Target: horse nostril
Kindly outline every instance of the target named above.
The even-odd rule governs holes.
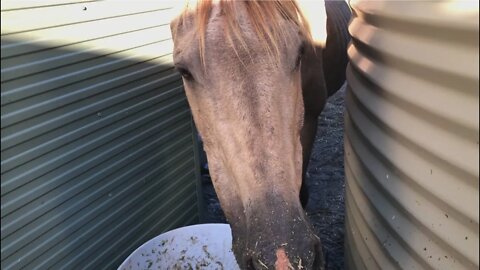
[[[251,257],[249,257],[246,262],[246,269],[249,270],[255,270],[254,264],[253,262],[253,258]]]

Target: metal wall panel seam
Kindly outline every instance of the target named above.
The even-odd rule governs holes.
[[[95,238],[93,243],[89,242],[90,246],[81,247],[96,253],[100,249],[105,246],[116,246],[114,245],[122,240],[122,238],[118,238],[117,239],[118,235],[112,234],[115,228],[120,226],[129,219],[127,218],[119,223],[108,233],[103,235],[99,238]],[[191,206],[191,202],[193,201],[194,194],[190,194],[186,196],[182,193],[184,192],[188,193],[187,190],[191,190],[194,183],[189,183],[183,187],[178,191],[178,195],[174,197],[172,195],[172,202],[179,202],[173,205],[177,208],[173,208],[168,212],[174,213],[176,209],[185,208],[186,205]],[[86,259],[81,257],[87,254],[79,254],[71,258],[70,256],[70,261],[64,262],[60,260],[56,263],[60,263],[66,266],[76,260],[84,260]],[[183,176],[181,176],[177,179],[182,180],[188,176],[192,177],[192,172],[191,170]],[[143,202],[143,205],[147,207],[150,205],[156,205],[156,201],[151,202]],[[145,238],[145,236],[151,232],[145,231],[144,236],[140,236],[139,239]],[[152,216],[146,218],[140,225],[149,221],[144,221],[152,218]],[[123,235],[126,236],[134,231],[131,230],[130,232],[124,232]],[[113,238],[114,241],[106,241],[106,237]],[[70,254],[66,254],[62,259],[66,257],[66,256]],[[100,256],[104,254],[99,252]],[[108,251],[108,249],[104,249],[102,250]],[[157,197],[161,197],[158,194]],[[163,196],[165,194],[162,192]]]
[[[76,123],[84,122],[85,124],[80,127],[69,128],[70,125],[63,126],[63,132],[55,135],[46,135],[56,132],[49,132],[36,138],[21,144],[17,144],[14,152],[12,148],[7,149],[2,152],[2,173],[6,172],[19,166],[44,154],[52,151],[72,141],[83,137],[94,131],[110,125],[129,115],[133,115],[151,108],[152,106],[159,105],[169,99],[179,94],[176,88],[158,94],[152,91],[141,95],[128,97],[128,102],[124,101],[102,109],[102,117],[98,117],[98,113],[90,116],[96,121],[83,121],[84,119],[77,120]],[[90,110],[95,111],[95,106],[91,105]],[[120,109],[115,107],[121,106]]]
[[[135,247],[163,231],[198,222],[199,218],[198,174],[195,156],[194,132],[190,113],[180,77],[173,69],[172,56],[172,42],[168,25],[174,13],[173,2],[154,2],[132,4],[124,1],[74,1],[55,0],[37,2],[30,5],[25,1],[2,3],[1,59],[2,73],[2,136],[1,140],[2,150],[2,231],[1,267],[7,269],[48,269],[52,268],[69,269],[76,268],[111,269],[117,266]]]
[[[35,31],[31,31],[19,34],[9,35],[2,38],[2,51],[1,60],[8,59],[20,56],[38,53],[42,51],[46,51],[58,49],[62,49],[67,46],[83,48],[85,43],[104,38],[112,37],[163,26],[169,26],[168,16],[163,16],[163,12],[152,13],[136,15],[135,18],[118,18],[102,22],[102,27],[94,27],[98,25],[94,22],[68,26],[68,30],[77,34],[68,39],[64,38],[66,29],[62,28],[50,29],[51,28]],[[122,26],[120,30],[118,24]]]
[[[116,228],[136,216],[132,215],[131,217],[125,218],[123,216],[117,217],[122,219],[124,221],[117,223],[109,223],[117,225],[113,227],[106,226],[100,227],[101,224],[106,225],[107,218],[113,217],[115,213],[117,213],[128,205],[128,203],[118,208],[102,220],[96,220],[94,226],[86,227],[81,228],[85,228],[85,232],[81,233],[81,235],[76,237],[76,239],[82,239],[80,241],[84,242],[88,240],[82,238],[88,233],[97,228],[101,228],[106,229],[107,227],[110,232],[114,232]],[[49,242],[44,242],[44,245],[37,245],[34,249],[30,249],[26,254],[21,257],[22,264],[16,264],[16,266],[25,266],[34,262],[35,258],[36,259],[45,252],[50,251],[43,246]],[[35,266],[40,268],[51,260],[54,260],[61,257],[60,253],[67,252],[66,250],[75,248],[80,243],[76,242],[70,242],[66,245],[58,245],[61,243],[57,243],[54,247],[61,249],[49,256],[50,259],[43,258],[40,262],[36,262]],[[142,202],[142,206],[139,205],[140,202],[137,202],[137,207],[131,207],[130,211],[131,210],[135,209],[132,214],[138,213],[146,207]],[[148,189],[143,189],[143,191],[138,194],[133,198],[137,200],[142,197],[142,195],[149,191]],[[34,251],[43,252],[32,258]],[[31,262],[25,262],[26,258],[30,258]],[[54,234],[56,235],[60,235],[61,231]],[[189,187],[186,185],[185,189]],[[8,267],[4,269],[9,269]],[[191,183],[191,185],[195,183]],[[163,195],[163,191],[161,194]]]
[[[7,104],[19,100],[18,95],[21,95],[21,99],[31,96],[36,95],[73,84],[74,83],[83,82],[88,79],[94,78],[124,68],[151,63],[150,69],[159,68],[158,64],[153,64],[154,60],[162,58],[162,55],[157,56],[146,59],[143,61],[134,61],[137,55],[133,55],[126,57],[119,57],[107,62],[102,58],[95,58],[85,62],[82,62],[74,66],[68,66],[60,70],[56,69],[51,70],[44,73],[33,75],[25,78],[33,82],[21,81],[11,81],[4,83],[4,90],[2,93],[2,99],[6,99],[3,104]],[[157,49],[159,42],[147,45],[151,49]],[[123,79],[128,75],[124,75],[117,79],[111,79],[103,84]],[[11,98],[12,95],[17,95],[16,99]],[[132,72],[132,74],[138,74],[140,71]],[[168,55],[163,55],[169,61]],[[161,64],[167,65],[167,62]]]
[[[32,219],[39,215],[44,211],[48,210],[49,200],[45,201],[42,197],[50,192],[61,187],[65,188],[71,185],[77,186],[78,185],[85,185],[88,181],[92,180],[92,176],[87,178],[81,182],[76,184],[78,182],[70,182],[77,178],[82,177],[86,177],[88,174],[83,173],[79,175],[75,175],[75,178],[70,177],[66,179],[65,183],[61,182],[57,184],[59,186],[53,186],[54,189],[42,190],[43,194],[37,195],[41,201],[36,200],[34,204],[31,202],[18,201],[18,204],[13,206],[7,210],[15,211],[15,214],[12,216],[5,215],[3,218],[2,227],[3,225],[2,232],[3,233],[2,238],[8,235],[7,233],[9,230],[10,226],[15,224],[11,224],[7,221],[13,218],[18,222],[18,217],[22,216]],[[19,211],[20,208],[27,204],[28,202],[29,208],[35,207],[36,211],[31,210],[27,214],[23,214],[24,211]],[[157,140],[153,140],[153,143],[161,142],[165,143],[165,139],[173,139],[172,135],[167,137],[164,137]],[[88,171],[83,172],[87,172],[96,168],[96,167],[103,166],[101,163],[88,169]],[[141,147],[139,151],[145,150],[145,149],[149,144]],[[99,174],[95,172],[94,176],[99,176]],[[163,153],[163,151],[159,151],[161,152],[153,156]],[[104,171],[103,167],[99,172]],[[118,155],[122,154],[120,151]],[[108,159],[103,161],[109,161]],[[44,209],[43,211],[39,210]]]
[[[174,228],[178,227],[178,224],[194,224],[198,220],[196,207],[195,204],[190,204],[190,205],[177,219],[168,226],[166,231],[170,230],[170,228]],[[100,260],[100,257],[97,258],[89,262],[85,267],[87,268],[91,265],[92,265],[92,269],[99,269],[100,266],[95,265],[96,262]],[[113,262],[114,261],[120,260],[121,256],[121,255],[126,256],[122,254],[112,254],[112,256],[117,256],[112,258]],[[136,245],[131,245],[131,247],[135,247],[142,243],[136,243]],[[133,252],[135,250],[132,248],[128,249],[125,249]],[[107,267],[105,268],[101,268],[104,269],[112,269]],[[155,233],[149,232],[155,235],[159,233]],[[111,252],[113,251],[106,250],[105,251]],[[108,256],[111,254],[107,254],[104,256]],[[74,267],[78,267],[77,263]],[[101,263],[102,261],[98,262]]]
[[[13,0],[7,0],[3,3],[1,11],[13,11],[26,9],[43,8],[57,6],[65,5],[80,4],[84,4],[88,3],[102,1],[100,0],[83,0],[79,1],[59,0],[49,0],[49,2],[45,2],[39,1],[40,2],[33,1],[29,1],[19,0],[21,1]],[[27,3],[31,5],[25,6],[23,6]]]
[[[95,42],[87,42],[81,45],[89,48],[82,49],[76,48],[78,45],[65,47],[51,51],[43,51],[39,53],[24,55],[8,59],[2,59],[2,82],[21,79],[21,78],[75,64],[102,57],[110,56],[116,54],[128,52],[132,52],[136,49],[142,48],[154,44],[171,40],[171,38],[158,38],[164,32],[171,31],[166,27],[161,27],[164,29],[151,29],[127,35],[119,35],[112,38],[96,39]],[[140,39],[144,34],[149,34],[149,39]],[[112,43],[121,44],[112,50]],[[60,54],[59,50],[65,51]]]
[[[71,203],[67,203],[67,198],[70,200],[79,194],[83,193],[92,187],[92,183],[88,184],[86,183],[93,181],[94,179],[103,180],[97,172],[84,180],[78,183],[67,183],[73,186],[64,190],[60,195],[46,200],[42,199],[35,208],[30,203],[29,208],[33,208],[25,213],[18,211],[18,208],[11,211],[15,211],[15,217],[5,216],[3,219],[2,240],[14,232],[8,229],[13,226],[17,228],[21,228],[20,232],[24,231],[21,237],[15,237],[15,243],[30,235],[33,229],[34,228],[28,228],[33,226],[40,229],[48,224],[40,225],[38,224],[30,226],[31,222],[35,221],[51,211],[56,203],[66,209],[62,211],[58,210],[54,212],[55,216],[48,219],[46,222],[53,222],[62,215],[70,214],[73,213],[70,208],[78,205],[83,199],[70,206]],[[172,149],[172,147],[178,146],[178,143],[161,150],[156,153],[136,166],[134,162],[130,163],[133,167],[128,170],[128,173],[133,173],[138,166],[143,166],[146,162],[150,162],[150,160],[159,156]],[[152,147],[159,142],[164,142],[163,137],[161,140],[157,140],[150,144],[143,146],[140,150],[146,150],[143,148]],[[97,187],[95,191],[88,196],[92,196],[101,191],[102,188]],[[111,165],[101,170],[100,172],[111,170],[113,165]],[[61,197],[67,192],[76,192],[65,198]],[[2,245],[2,252],[8,249],[10,245]],[[157,168],[163,168],[173,161],[169,161]],[[111,171],[110,174],[104,176],[104,177],[108,176],[112,177],[117,171]],[[171,158],[173,160],[178,155],[174,154]],[[100,183],[93,182],[94,186]],[[184,154],[184,150],[178,153]],[[130,158],[128,156],[122,159]],[[122,160],[117,161],[122,163]]]
[[[173,202],[177,202],[176,204],[172,204],[173,206],[169,211],[169,213],[173,213],[177,210],[181,208],[187,208],[187,209],[192,207],[192,202],[195,195],[196,194],[191,194],[186,197],[184,196],[186,195],[181,193],[193,188],[194,183],[188,183],[190,184],[184,186],[178,193],[179,195],[172,197]],[[121,238],[116,240],[117,236],[118,235],[110,235],[118,242],[122,240]],[[144,235],[139,237],[140,239],[145,238],[145,235],[149,235],[147,234],[151,232],[145,232]],[[95,240],[98,244],[103,239],[97,239]],[[119,227],[124,221],[123,221],[116,226],[114,227]],[[188,176],[192,177],[192,171],[189,171],[190,175]],[[102,243],[107,245],[110,243]],[[127,236],[127,233],[123,234]],[[97,248],[101,248],[98,246],[97,244]],[[102,253],[98,254],[102,256]],[[72,259],[76,259],[74,256]],[[104,236],[108,236],[108,233],[107,235]],[[178,226],[177,223],[176,226]],[[92,251],[95,252],[95,250]],[[133,222],[136,223],[138,222]]]
[[[86,103],[87,98],[91,98],[98,107],[105,103],[114,102],[116,103],[123,102],[122,98],[129,96],[137,96],[151,90],[151,87],[164,87],[169,84],[179,82],[178,77],[173,74],[163,74],[163,77],[156,73],[150,74],[148,73],[143,76],[136,79],[135,81],[113,87],[109,87],[108,82],[92,85],[86,88],[81,88],[70,93],[63,94],[58,93],[56,98],[37,96],[37,99],[44,100],[35,105],[29,106],[23,109],[17,110],[4,114],[2,120],[6,122],[2,128],[7,129],[15,123],[16,130],[19,126],[19,123],[36,118],[43,117],[51,121],[52,117],[47,117],[51,114],[55,113],[54,109],[63,109],[70,113],[78,107],[82,107],[81,104]],[[11,132],[6,134],[6,138],[2,141],[6,142]],[[13,106],[4,106],[5,111]],[[172,70],[168,69],[162,72],[165,73]],[[106,86],[109,88],[98,88],[101,86]],[[119,90],[124,90],[124,94]],[[77,120],[74,118],[69,121]],[[112,95],[112,97],[107,96]]]
[[[52,101],[45,100],[44,102],[39,102],[38,108],[25,108],[23,112],[19,111],[16,115],[5,115],[5,121],[9,124],[16,124],[12,128],[19,130],[21,126],[19,123],[29,121],[29,123],[42,123],[43,119],[50,122],[58,120],[50,116],[57,112],[53,109],[67,111],[69,115],[76,113],[75,116],[68,119],[63,119],[66,125],[78,119],[82,115],[91,114],[91,109],[106,109],[105,104],[113,104],[112,106],[124,101],[128,97],[134,98],[152,91],[152,88],[166,87],[164,80],[169,78],[154,76],[159,74],[150,74],[146,77],[140,78],[132,84],[124,85],[114,88],[105,89],[102,91],[97,91],[101,89],[92,89],[92,91],[83,91],[83,89],[77,93],[71,93],[77,97],[66,95],[62,95]],[[7,142],[11,132],[7,132],[4,142]],[[179,82],[172,79],[170,86],[175,87],[173,84]],[[4,129],[7,129],[11,126],[5,126]],[[61,115],[59,119],[66,118]],[[49,106],[54,108],[49,111]],[[18,135],[20,132],[12,133]],[[83,114],[76,114],[81,111]],[[53,103],[59,103],[55,106]],[[90,100],[90,104],[86,104]]]
[[[59,225],[63,225],[60,223],[55,224],[48,230],[42,234],[41,238],[47,237],[46,233],[53,234],[58,238],[56,241],[62,241],[62,237],[70,235],[65,233],[70,231],[70,234],[74,233],[79,229],[83,228],[85,224],[94,219],[98,214],[96,210],[103,205],[112,204],[115,199],[122,201],[121,195],[128,191],[132,192],[131,187],[136,186],[141,189],[144,186],[143,179],[159,171],[162,167],[150,172],[145,176],[134,182],[125,181],[125,179],[121,182],[129,185],[121,191],[107,198],[104,197],[104,202],[94,208],[87,208],[88,205],[85,205],[76,212],[68,212],[65,210],[68,216],[61,216],[61,213],[55,214],[65,220],[58,220],[63,222],[67,219],[71,218],[75,215],[80,215],[79,211],[83,212],[88,211],[87,213],[81,214],[85,217],[77,220],[77,222],[69,224],[68,226],[58,231],[52,231],[51,229]],[[159,179],[169,179],[166,177],[171,177],[177,175],[175,174],[182,171],[179,169],[186,169],[187,164],[192,161],[190,160],[184,161],[182,166],[179,166]],[[48,237],[49,241],[43,241],[35,239],[37,241],[41,241],[40,245],[35,248],[30,248],[30,253],[36,250],[41,251],[46,245],[50,245],[52,248],[51,240],[56,238],[54,237]],[[93,197],[95,201],[88,201],[89,205],[103,198],[100,196],[96,196],[97,198]],[[133,192],[136,196],[130,196],[136,200],[141,196]],[[149,189],[146,189],[142,194],[153,192]],[[175,182],[171,182],[167,187],[174,187]],[[16,248],[22,249],[29,247],[24,245]],[[86,199],[96,194],[92,193],[85,198]],[[108,192],[103,191],[104,195],[108,195]],[[134,170],[129,173],[139,173]],[[157,185],[163,182],[158,181]],[[102,212],[104,212],[108,209],[103,209]],[[105,189],[109,188],[105,185]],[[90,219],[86,218],[90,216]],[[122,178],[127,176],[122,176]]]
[[[97,2],[104,7],[90,5],[90,10],[84,13],[84,5],[75,5],[70,7],[48,8],[43,8],[41,12],[38,10],[20,10],[13,12],[2,12],[1,24],[9,27],[2,28],[2,36],[6,36],[28,32],[36,31],[48,28],[54,28],[67,27],[71,25],[93,22],[100,23],[105,20],[117,18],[125,18],[130,16],[161,11],[168,11],[172,7],[154,8],[150,8],[154,6],[158,7],[162,2],[153,3],[152,1],[149,5],[145,5],[146,2],[140,2],[141,4],[134,5],[124,2],[124,5],[113,5],[107,1]],[[27,25],[24,24],[23,18],[31,18]],[[47,16],[50,12],[56,16]],[[109,9],[109,13],[104,11]],[[43,17],[38,15],[43,13]]]
[[[177,227],[179,223],[191,224],[197,220],[198,218],[194,213],[196,213],[196,205],[192,204],[191,204],[186,211],[181,214],[176,220],[172,222],[167,226],[165,226],[166,230],[164,231],[167,231],[173,229]],[[136,247],[140,246],[143,243],[133,242],[135,243],[131,243],[124,249],[129,252],[126,252],[127,256],[129,253],[134,251]],[[115,261],[119,260],[123,257],[124,258],[126,258],[125,254],[114,254],[112,260]],[[155,232],[149,231],[148,233],[155,235],[162,233],[161,231],[159,232]],[[88,266],[94,263],[100,259],[96,259],[87,265]],[[186,221],[182,221],[187,217],[191,217],[186,219]],[[147,233],[146,232],[143,236],[147,235]],[[105,269],[111,269],[109,268],[102,268]],[[93,269],[97,269],[99,268],[95,268]]]
[[[86,106],[88,110],[80,108],[70,112],[65,112],[64,114],[57,116],[52,116],[48,114],[38,116],[33,120],[29,119],[20,123],[16,123],[15,128],[21,131],[12,131],[8,130],[8,127],[3,128],[4,136],[2,142],[2,148],[7,149],[26,140],[32,139],[47,132],[43,130],[54,130],[60,127],[65,126],[71,122],[87,115],[93,115],[91,109],[100,109],[104,101],[100,100],[101,101],[94,102],[90,105]],[[110,90],[114,90],[118,91],[120,89],[125,90],[128,94],[135,91],[123,89],[122,88],[130,87],[132,82],[122,82],[124,84],[115,86],[106,84],[110,87],[99,93],[92,91],[91,95],[98,95],[106,92]],[[173,83],[179,83],[178,78],[175,74],[170,74],[174,76],[165,76],[168,78],[158,78],[159,81],[171,78]],[[120,94],[106,100],[117,98],[117,102],[121,102],[121,98],[125,95]],[[135,73],[136,76],[148,70],[142,69]],[[146,77],[155,76],[156,73],[152,74],[147,73]],[[100,83],[96,87],[103,85],[110,82],[106,82],[104,83]],[[85,99],[79,102],[86,102]],[[130,73],[127,77],[132,77]],[[144,79],[145,77],[136,79]],[[170,68],[168,71],[172,71]],[[138,82],[134,82],[135,85]]]
[[[71,160],[65,159],[68,155],[72,159],[93,149],[96,145],[110,140],[110,136],[114,135],[119,136],[127,132],[129,127],[134,128],[142,124],[141,120],[146,120],[154,118],[156,116],[156,112],[152,112],[140,118],[140,120],[133,121],[129,123],[124,127],[118,127],[113,130],[98,137],[93,140],[85,142],[85,144],[81,146],[73,147],[64,152],[59,155],[55,156],[48,160],[43,161],[41,160],[35,160],[32,168],[25,170],[20,173],[11,171],[3,174],[5,180],[2,184],[5,194],[18,187],[34,180],[40,176],[53,170]],[[116,133],[121,132],[123,133]]]

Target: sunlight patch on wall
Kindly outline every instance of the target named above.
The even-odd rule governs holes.
[[[73,51],[77,53],[84,53],[89,52],[101,54],[115,53],[117,57],[128,57],[137,60],[144,60],[172,51],[172,46],[169,23],[178,12],[173,1],[104,1],[100,2],[87,2],[65,5],[60,4],[41,7],[34,7],[18,10],[10,1],[2,7],[1,26],[2,39],[14,40],[15,42],[2,42],[2,49],[8,54],[27,53],[35,47],[55,47]],[[164,64],[172,62],[171,57],[164,57],[160,60]],[[33,1],[23,1],[23,6],[29,6],[24,3]]]

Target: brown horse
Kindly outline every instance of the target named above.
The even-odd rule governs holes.
[[[171,24],[174,47],[174,65],[182,75],[186,93],[196,125],[203,139],[211,176],[223,210],[232,228],[234,254],[241,269],[323,269],[324,265],[319,238],[315,235],[302,207],[309,198],[302,181],[308,162],[316,130],[317,118],[324,106],[327,98],[338,89],[345,80],[346,48],[348,41],[347,26],[350,14],[348,7],[344,2],[328,2],[322,7],[327,13],[327,18],[317,29],[326,29],[328,36],[325,44],[314,39],[301,5],[293,1],[201,1],[187,8]],[[321,16],[322,8],[317,15],[309,9],[310,16]]]

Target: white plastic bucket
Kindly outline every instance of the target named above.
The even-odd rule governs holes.
[[[231,230],[229,224],[200,224],[179,228],[162,234],[148,241],[138,248],[130,255],[126,259],[117,270],[158,269],[219,269],[231,270],[239,269],[232,251],[232,243]]]

